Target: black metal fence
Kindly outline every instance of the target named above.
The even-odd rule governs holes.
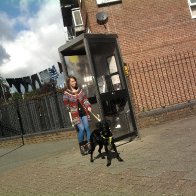
[[[69,116],[69,112],[64,108],[62,94],[55,94],[53,95],[47,96],[34,100],[27,101],[25,100],[7,105],[0,106],[0,137],[6,137],[13,136],[17,135],[21,133],[21,128],[20,117],[22,124],[23,134],[29,134],[41,132],[58,129],[64,128],[68,128],[72,126]]]
[[[196,51],[192,50],[176,54],[172,54],[164,57],[151,59],[151,60],[134,63],[130,66],[130,78],[135,104],[136,113],[153,110],[159,108],[192,101],[192,100],[196,100]],[[28,134],[64,128],[72,127],[69,116],[69,112],[64,108],[62,94],[58,93],[52,95],[29,101],[24,100],[17,103],[12,103],[8,105],[0,106],[0,138],[4,137],[8,137],[21,134],[21,122],[23,134]],[[18,119],[20,114],[21,121]]]
[[[189,102],[196,99],[196,51],[192,50],[193,51],[188,51],[169,55],[164,57],[151,59],[152,60],[133,63],[130,67],[130,80],[133,92],[134,100],[135,100],[136,112],[148,111],[159,108],[181,103]]]

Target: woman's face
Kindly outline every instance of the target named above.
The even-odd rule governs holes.
[[[75,89],[77,85],[77,83],[75,79],[74,78],[70,78],[70,87]]]

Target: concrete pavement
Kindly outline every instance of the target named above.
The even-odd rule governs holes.
[[[117,148],[125,162],[118,162],[117,159],[112,159],[112,165],[106,168],[106,160],[100,159],[96,159],[94,163],[90,163],[89,156],[80,156],[78,148],[77,141],[73,139],[58,141],[60,142],[47,142],[39,144],[26,145],[18,148],[0,149],[0,195],[63,195],[145,195],[188,195],[186,196],[196,195],[196,117],[194,116],[188,118],[141,130],[141,140],[138,139]]]

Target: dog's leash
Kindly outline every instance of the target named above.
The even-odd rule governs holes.
[[[71,120],[72,128],[74,126],[73,121],[71,114],[71,112],[69,112],[70,122]]]
[[[94,117],[96,120],[100,122],[102,120],[96,116],[92,111],[89,111]]]

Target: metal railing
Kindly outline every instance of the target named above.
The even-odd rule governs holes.
[[[0,120],[0,137],[6,137],[17,136],[21,134],[20,131],[13,128],[12,128],[5,126]]]
[[[47,131],[53,130],[57,130],[63,128],[67,128],[72,127],[71,120],[70,122],[69,112],[64,108],[62,94],[58,93],[59,94],[55,94],[46,96],[32,100],[25,100],[12,103],[6,105],[0,106],[0,114],[1,118],[0,121],[3,122],[4,127],[8,127],[15,130],[20,133],[22,129],[24,135],[29,134]],[[11,136],[7,133],[3,135],[1,133],[0,137]],[[4,133],[5,131],[9,129],[5,129]]]
[[[189,102],[196,99],[196,51],[192,50],[192,51],[181,52],[176,54],[172,54],[164,57],[151,59],[147,61],[146,60],[130,64],[130,80],[132,88],[136,111],[137,113],[140,112],[148,111],[159,108],[163,108],[171,105]]]

